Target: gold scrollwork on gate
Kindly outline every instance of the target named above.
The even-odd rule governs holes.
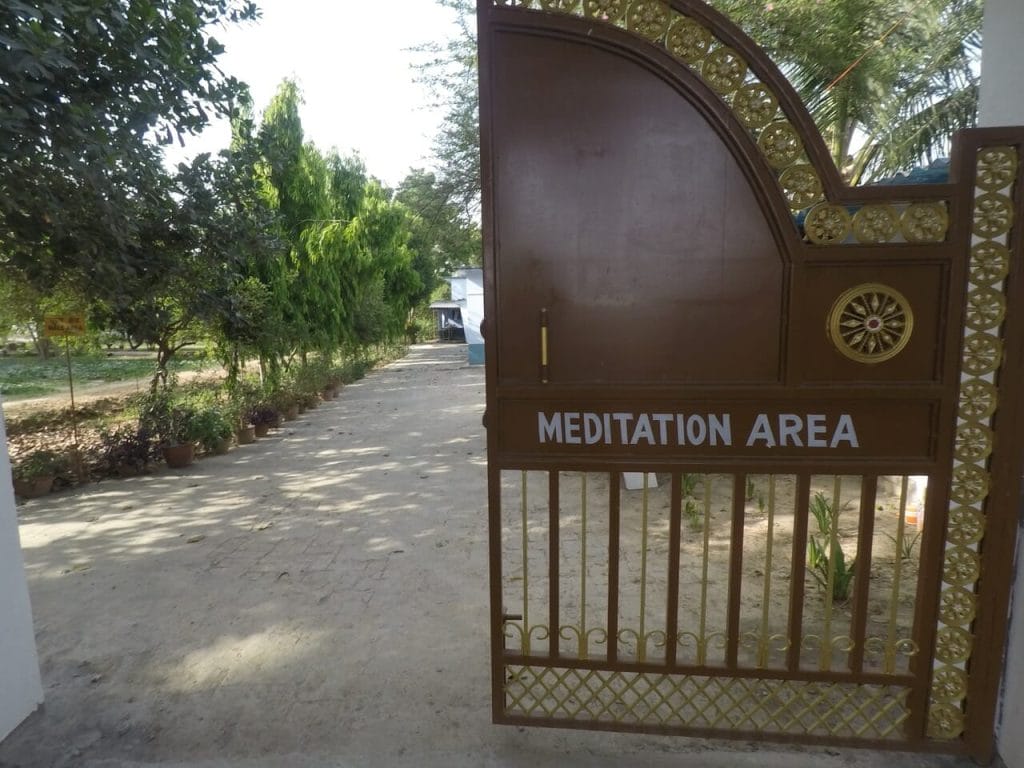
[[[1000,365],[1002,354],[1002,341],[986,333],[977,333],[967,337],[964,344],[964,352],[962,366],[964,371],[973,376],[982,376],[994,372]]]
[[[687,65],[694,65],[705,57],[709,51],[714,40],[712,32],[691,18],[679,15],[673,22],[667,36],[666,43],[668,50]]]
[[[980,378],[966,381],[961,386],[959,401],[959,414],[962,419],[978,422],[982,422],[995,412],[997,404],[997,392],[993,384]]]
[[[979,286],[969,292],[967,300],[966,324],[971,330],[983,331],[1000,325],[1005,317],[1006,303],[1002,293],[993,288],[985,286]]]
[[[1002,361],[1003,344],[1000,334],[1006,308],[1005,281],[1009,268],[1008,238],[1013,226],[1013,189],[1019,169],[1018,151],[1011,147],[987,147],[977,153],[976,190],[972,214],[974,241],[970,252],[965,323],[966,332],[961,351],[961,381],[949,513],[946,532],[935,653],[928,708],[928,733],[931,738],[946,740],[959,738],[965,729],[965,709],[969,704],[966,670],[973,651],[972,625],[977,611],[976,585],[981,571],[979,550],[985,534],[985,508],[990,490],[989,460],[994,448],[992,425],[998,405],[998,392],[993,382],[997,379]]]
[[[1018,162],[1016,153],[1012,148],[997,147],[983,149],[979,154],[979,160],[976,183],[978,187],[988,192],[998,192],[1010,185],[1016,177]]]
[[[747,129],[754,130],[762,128],[770,123],[778,112],[778,102],[776,98],[766,86],[760,83],[754,83],[744,86],[738,90],[733,99],[733,108],[739,120]]]
[[[976,198],[973,225],[973,230],[976,235],[986,238],[992,238],[1007,233],[1012,225],[1013,216],[1012,201],[1005,195],[993,192],[986,192]]]
[[[779,177],[779,181],[790,207],[795,210],[801,210],[812,205],[822,199],[823,193],[820,178],[810,165],[799,164],[788,167]]]
[[[732,93],[737,90],[742,83],[747,72],[747,65],[737,52],[727,47],[723,46],[713,50],[707,55],[701,68],[702,74],[705,80],[715,91],[724,96]]]
[[[864,205],[854,216],[853,228],[856,239],[861,243],[870,244],[880,244],[889,242],[895,237],[899,230],[899,217],[892,206],[879,204]]]
[[[976,613],[976,597],[966,589],[953,587],[944,591],[941,596],[939,616],[944,623],[951,626],[960,626],[973,621]]]
[[[851,216],[844,206],[822,203],[813,207],[806,216],[804,225],[806,233],[811,242],[821,245],[839,243],[845,240],[850,234],[852,223]]]
[[[1009,270],[1009,252],[1006,246],[997,242],[988,240],[977,243],[972,249],[970,271],[972,281],[979,285],[986,285],[999,284],[1007,277]]]
[[[624,15],[628,4],[626,0],[584,0],[583,8],[585,15],[589,18],[615,23],[621,19]]]
[[[952,480],[951,499],[958,504],[970,505],[981,501],[987,496],[989,487],[989,480],[987,471],[974,464],[962,464],[954,468]]]
[[[946,207],[943,203],[912,203],[906,207],[901,217],[901,231],[907,242],[914,243],[938,242],[944,239],[948,226],[948,215]]]
[[[770,123],[762,132],[758,140],[758,144],[769,164],[774,168],[781,169],[790,166],[800,158],[803,148],[798,132],[789,121],[781,120]]]
[[[671,20],[671,11],[666,4],[657,0],[642,0],[631,5],[627,11],[627,29],[653,41],[660,41],[665,35]]]
[[[957,430],[955,449],[955,457],[962,462],[971,462],[983,459],[991,454],[993,438],[991,429],[983,424],[973,423],[963,423]]]
[[[838,297],[833,304],[828,320],[828,328],[831,341],[843,355],[858,362],[869,364],[878,363],[895,357],[909,342],[913,328],[913,313],[909,303],[903,295],[889,286],[871,283],[855,286]]]
[[[949,531],[947,535],[947,542],[956,545],[964,545],[975,544],[981,541],[984,533],[984,519],[981,513],[977,510],[967,506],[955,506],[950,510],[949,523]]]

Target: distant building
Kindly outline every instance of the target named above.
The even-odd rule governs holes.
[[[455,305],[459,311],[464,338],[468,346],[468,361],[470,365],[482,365],[484,361],[484,341],[480,329],[484,314],[483,293],[483,273],[481,268],[466,268],[457,269],[454,274],[447,278],[451,286],[451,302],[436,302],[430,306],[438,313],[449,311],[448,305]]]
[[[464,343],[466,341],[462,316],[462,306],[459,302],[451,301],[436,301],[429,305],[434,314],[437,337],[441,342],[459,342]]]

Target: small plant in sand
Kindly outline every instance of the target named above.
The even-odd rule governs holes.
[[[696,499],[697,487],[701,475],[684,473],[682,477],[681,488],[683,500],[683,512],[689,528],[694,531],[703,531],[705,523],[704,517],[701,513]]]
[[[900,560],[905,561],[914,561],[914,553],[921,536],[921,532],[915,532],[912,536],[906,531],[901,539],[889,534],[885,534],[893,543],[896,553]]]
[[[855,576],[856,560],[852,558],[848,560],[839,541],[838,519],[839,511],[832,502],[823,493],[817,492],[810,502],[810,511],[818,526],[818,533],[809,535],[807,546],[807,568],[823,592],[827,590],[831,582],[832,600],[839,603],[845,603],[851,596]]]
[[[684,514],[687,520],[688,525],[691,530],[698,531],[703,531],[704,527],[704,521],[703,517],[700,513],[697,504],[693,499],[686,499],[684,503]]]

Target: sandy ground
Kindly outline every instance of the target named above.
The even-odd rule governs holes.
[[[971,765],[953,758],[774,746],[665,737],[492,726],[489,694],[485,459],[482,369],[465,367],[464,346],[426,346],[364,380],[269,438],[182,470],[104,483],[32,501],[20,508],[21,533],[29,577],[47,704],[0,745],[0,766],[75,768],[272,768],[346,766],[788,766],[885,766],[892,768]]]

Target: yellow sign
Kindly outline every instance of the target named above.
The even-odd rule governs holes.
[[[48,337],[75,336],[79,336],[84,335],[86,331],[85,324],[85,319],[83,315],[63,315],[46,316],[44,319],[44,335]]]

